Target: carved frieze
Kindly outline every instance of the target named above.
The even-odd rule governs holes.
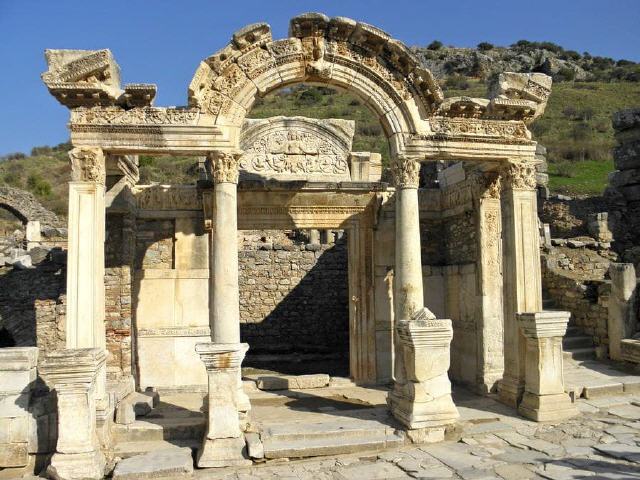
[[[393,159],[391,167],[394,181],[394,185],[398,188],[418,188],[419,184],[420,163],[416,159],[403,156]]]
[[[513,142],[529,142],[530,135],[524,123],[519,121],[505,121],[489,120],[465,118],[466,119],[435,117],[429,120],[432,132],[437,135],[450,136],[488,137]],[[422,136],[418,135],[413,137],[417,139]]]
[[[200,110],[192,108],[177,108],[143,107],[134,108],[127,110],[117,107],[95,107],[91,108],[80,108],[74,109],[71,113],[71,126],[80,125],[197,125],[200,114]]]
[[[101,184],[105,183],[106,176],[105,159],[103,151],[99,148],[75,148],[69,151],[69,155],[71,166],[71,175],[73,181],[78,181],[93,182]]]

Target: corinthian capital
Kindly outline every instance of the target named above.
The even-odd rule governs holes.
[[[224,151],[214,151],[209,153],[208,157],[209,163],[214,183],[238,183],[239,177],[239,165],[242,152],[236,151],[232,152]]]
[[[412,158],[401,156],[399,156],[392,160],[392,165],[391,167],[395,186],[398,188],[418,188],[419,184],[420,163],[416,160]]]
[[[503,175],[504,186],[506,189],[521,190],[531,190],[536,189],[535,164],[526,162],[511,162],[504,168]]]
[[[83,181],[104,184],[106,176],[105,163],[105,159],[103,151],[99,148],[77,147],[69,151],[69,156],[72,170],[71,175],[73,181]]]
[[[473,171],[469,176],[471,184],[473,188],[473,193],[476,198],[485,199],[500,199],[501,179],[499,172],[487,172],[485,173],[477,171]]]

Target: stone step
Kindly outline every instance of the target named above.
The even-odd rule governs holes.
[[[263,440],[265,458],[271,459],[286,458],[297,458],[355,453],[369,451],[378,451],[388,448],[399,447],[404,444],[403,436],[395,434],[370,433],[365,435],[351,436],[301,438],[297,439],[285,439],[267,438]]]
[[[567,350],[572,349],[593,347],[593,338],[589,336],[583,335],[578,336],[565,336],[562,341],[563,349]]]
[[[569,325],[566,332],[565,337],[578,336],[584,335],[584,334],[581,328],[577,326],[571,325]]]
[[[173,447],[188,447],[195,452],[200,446],[201,440],[190,439],[188,440],[174,440],[168,441],[164,440],[146,441],[122,442],[117,442],[114,447],[114,455],[123,459]]]
[[[596,352],[594,346],[589,348],[575,348],[567,349],[563,351],[563,355],[564,359],[571,360],[581,360],[596,359]]]
[[[205,418],[201,416],[195,417],[169,418],[159,418],[139,420],[127,425],[120,425],[116,424],[114,427],[114,437],[117,442],[136,442],[168,440],[178,440],[201,439],[205,431]]]
[[[307,424],[295,423],[287,423],[272,425],[267,427],[262,435],[263,439],[275,439],[279,441],[296,440],[302,440],[322,438],[335,438],[362,437],[368,434],[385,435],[389,435],[395,433],[395,428],[383,424],[374,420],[351,420],[345,419],[338,421],[328,421],[324,422]]]

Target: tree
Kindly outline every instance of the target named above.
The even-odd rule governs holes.
[[[432,50],[438,50],[442,48],[443,47],[443,43],[437,40],[432,41],[427,47],[427,49]]]

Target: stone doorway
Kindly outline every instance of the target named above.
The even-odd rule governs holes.
[[[246,375],[271,373],[288,375],[321,374],[343,377],[349,377],[349,306],[347,237],[343,230],[280,230],[240,231],[239,263],[241,340],[251,347],[245,359],[243,371]]]

